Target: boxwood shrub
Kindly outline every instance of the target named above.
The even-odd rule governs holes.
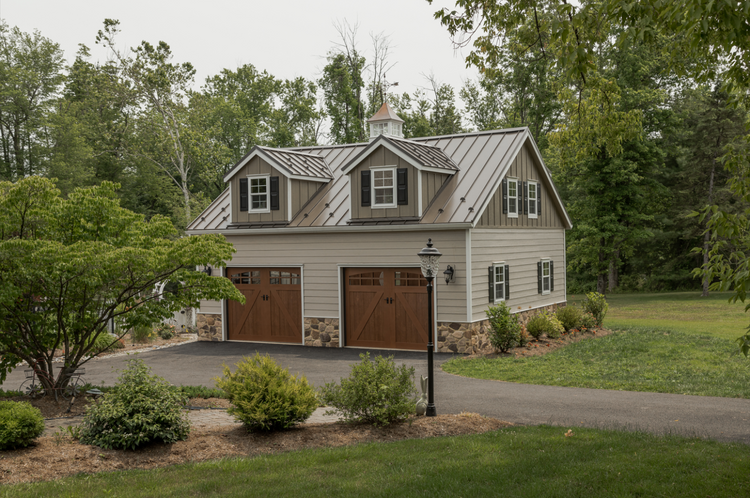
[[[44,421],[40,410],[34,407],[29,402],[0,401],[0,450],[13,449],[27,446],[44,432]]]
[[[371,360],[369,352],[360,354],[361,362],[351,365],[351,372],[349,378],[341,378],[340,384],[328,383],[321,389],[321,398],[325,404],[334,408],[336,413],[342,416],[345,421],[369,423],[378,426],[383,426],[406,419],[414,412],[417,394],[414,384],[414,368],[403,365],[396,367],[392,356],[386,358],[378,356]]]
[[[571,305],[556,310],[556,316],[563,326],[566,331],[579,328],[581,323],[581,317],[582,313],[581,309]]]
[[[130,360],[115,386],[99,400],[87,408],[81,428],[81,442],[107,449],[135,449],[149,443],[156,442],[171,443],[187,439],[190,429],[188,417],[184,409],[188,399],[179,388],[172,385],[160,376],[150,375],[150,369],[139,359]]]
[[[552,313],[545,311],[530,318],[526,326],[527,332],[535,338],[538,339],[542,334],[546,334],[550,338],[557,338],[565,331],[564,327],[558,318]]]
[[[310,417],[319,404],[317,394],[304,376],[292,376],[287,369],[282,368],[270,356],[257,354],[253,357],[245,357],[238,365],[234,373],[224,364],[223,377],[216,379],[216,386],[225,392],[232,405],[227,412],[242,422],[250,431],[270,431],[289,428],[306,420]]]

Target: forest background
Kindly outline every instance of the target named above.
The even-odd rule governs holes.
[[[632,40],[626,47],[617,41],[622,29],[615,21],[597,26],[603,32],[589,54],[586,82],[570,77],[566,53],[554,45],[557,12],[553,9],[523,16],[488,58],[467,61],[480,68],[477,78],[457,89],[426,76],[424,90],[399,94],[385,76],[394,63],[387,36],[375,35],[363,41],[356,27],[345,22],[336,26],[339,42],[330,48],[321,77],[282,80],[250,64],[224,70],[197,83],[193,65],[174,62],[169,44],[144,42],[130,50],[117,45],[118,21],[106,20],[95,41],[110,50],[106,63],[92,62],[89,49],[82,45],[74,61],[66,61],[58,44],[39,33],[27,33],[0,23],[0,182],[36,175],[54,178],[65,196],[77,187],[117,182],[122,205],[147,217],[166,214],[180,231],[224,189],[223,176],[253,145],[284,147],[367,141],[366,121],[387,99],[403,120],[406,138],[528,126],[540,148],[575,226],[567,235],[568,292],[695,289],[709,284],[692,271],[704,264],[704,255],[692,249],[708,247],[705,219],[690,215],[712,204],[728,214],[744,212],[748,205],[728,188],[732,175],[722,164],[727,148],[741,143],[746,134],[747,110],[718,77],[696,79],[673,64],[675,39]],[[721,74],[721,60],[707,60],[686,53],[682,67],[715,64],[714,75]]]

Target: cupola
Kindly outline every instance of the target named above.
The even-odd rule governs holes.
[[[383,135],[401,138],[403,138],[402,125],[404,122],[392,109],[386,101],[374,116],[371,117],[368,121],[370,128],[370,141],[376,139],[379,135]]]

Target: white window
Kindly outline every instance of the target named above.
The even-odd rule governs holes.
[[[249,201],[249,211],[261,212],[265,212],[269,211],[269,176],[256,176],[254,177],[249,177]]]
[[[396,207],[395,187],[396,175],[396,168],[390,168],[386,169],[372,169],[373,181],[373,188],[374,200],[372,204],[373,208],[391,208]]]
[[[551,290],[551,267],[550,260],[542,260],[542,273],[541,277],[542,281],[542,294],[549,294]]]
[[[537,205],[538,191],[538,187],[536,182],[528,182],[527,185],[528,214],[529,218],[537,218]]]
[[[508,217],[518,217],[518,179],[508,179],[507,186],[508,208]]]
[[[389,122],[383,123],[371,123],[371,136],[376,137],[382,134],[389,134]]]
[[[504,263],[493,263],[493,275],[494,297],[494,301],[497,302],[504,301],[506,297],[505,294],[505,267]]]

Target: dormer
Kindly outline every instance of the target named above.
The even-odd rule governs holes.
[[[342,172],[349,177],[351,208],[350,224],[374,223],[386,222],[391,223],[406,223],[419,221],[425,211],[445,182],[458,172],[458,167],[440,148],[381,134],[373,140],[355,157],[342,167]]]
[[[374,116],[371,117],[368,121],[370,129],[370,141],[375,140],[378,136],[383,135],[392,137],[403,138],[402,126],[404,122],[392,109],[386,101]]]
[[[224,179],[228,183],[231,209],[229,228],[263,227],[286,226],[300,210],[319,190],[323,186],[332,180],[333,176],[325,160],[321,157],[316,155],[258,146],[254,146],[249,153],[240,160]]]

